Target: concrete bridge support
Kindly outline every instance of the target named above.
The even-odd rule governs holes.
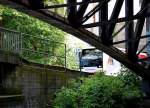
[[[15,71],[15,69],[17,65],[16,64],[12,64],[8,63],[0,62],[0,88],[4,88],[5,79],[6,79],[8,75]]]

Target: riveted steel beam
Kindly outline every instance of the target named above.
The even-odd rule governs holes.
[[[108,26],[106,25],[105,25],[98,26],[101,28],[101,32],[99,37],[102,41],[104,44],[108,45],[109,44],[108,35],[107,37],[108,33]],[[100,17],[99,21],[101,22],[102,21],[107,21],[108,19],[108,4],[104,4],[106,5],[102,7],[100,11],[100,16],[98,17]]]
[[[148,12],[146,13],[141,13],[137,14],[132,17],[126,17],[118,18],[106,21],[91,23],[82,25],[83,28],[87,28],[96,27],[101,25],[106,24],[119,23],[128,21],[140,19],[148,17],[150,17],[150,13]]]
[[[134,44],[134,49],[132,49],[136,52],[135,53],[137,52],[140,40],[140,39],[144,25],[145,21],[145,18],[140,18],[142,19],[139,19],[136,25],[135,32],[135,37],[138,39],[133,42]],[[148,3],[149,5],[150,1],[148,0],[143,0],[141,8],[144,8]],[[143,12],[143,13],[147,13],[148,9],[147,7]]]
[[[106,5],[104,4],[106,4],[111,0],[100,0],[102,1],[89,12],[83,17],[82,22],[83,24],[85,22],[90,18],[96,13],[104,6]]]
[[[119,15],[123,4],[124,0],[117,0],[114,8],[111,17],[110,17],[110,20],[112,20],[118,18]],[[112,40],[112,36],[116,23],[113,23],[109,25],[109,27],[108,30],[109,30],[107,37],[108,36],[107,39],[109,39],[110,40],[110,42],[112,44],[113,40]],[[112,42],[111,42],[112,41]]]
[[[84,13],[85,15],[85,12],[89,4],[82,4],[81,6],[80,4],[77,14],[77,18],[81,23]],[[91,0],[84,0],[81,2],[89,2]]]
[[[135,22],[131,21],[130,22],[125,28],[125,39],[128,40],[132,40],[125,43],[126,52],[128,56],[129,59],[133,61],[136,61],[137,60],[136,56],[136,52],[134,50],[134,41],[133,43],[134,39],[134,23]],[[133,4],[133,0],[125,0],[125,16],[128,17],[133,17],[134,12],[133,11],[134,7]],[[127,21],[126,23],[128,23]]]
[[[78,26],[77,23],[77,6],[76,5],[72,5],[72,6],[67,7],[67,16],[68,14],[67,18],[70,23],[74,26]],[[75,4],[78,2],[75,0],[67,0],[67,3],[70,4]]]

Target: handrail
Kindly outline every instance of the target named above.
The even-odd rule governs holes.
[[[21,33],[21,32],[15,30],[11,30],[0,26],[0,32],[2,30],[11,32],[20,34],[21,35],[26,35],[36,38],[43,40],[49,40],[47,41],[55,43],[64,44],[65,46],[65,43],[57,42],[58,41],[53,41],[49,39],[45,38],[43,38],[29,34],[25,33]]]
[[[51,58],[52,60],[54,59],[50,57],[53,57],[60,58],[64,59],[63,64],[66,68],[66,44],[58,42],[51,41],[50,39],[49,39],[38,37],[31,35],[27,34],[12,30],[2,27],[0,27],[0,33],[5,35],[0,35],[0,51],[3,51],[11,55],[11,54],[15,54],[19,55],[15,57],[17,57],[26,58],[28,55],[29,57],[33,55],[38,56],[38,54],[41,58],[48,57],[46,58]],[[29,38],[37,39],[38,39],[37,42],[39,39],[39,44],[40,44],[44,47],[43,50],[44,51],[30,49],[33,47],[31,46],[30,48],[30,46],[26,48],[24,45],[27,43],[24,40],[24,38],[26,35],[30,36]],[[62,56],[62,52],[61,55],[60,55],[54,52],[56,50],[53,50],[54,45],[50,45],[52,44],[49,42],[57,43],[55,44],[60,44],[64,46],[64,51],[65,51]],[[49,44],[49,51],[47,51],[45,46],[48,46]],[[33,44],[30,41],[30,39],[29,39],[29,43]],[[32,60],[34,61],[33,58]],[[52,51],[51,49],[52,47]],[[36,60],[35,61],[36,63]]]

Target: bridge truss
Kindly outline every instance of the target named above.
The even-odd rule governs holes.
[[[44,5],[41,0],[34,0],[36,1],[30,0],[0,0],[0,4],[16,9],[19,11],[26,13],[54,26],[68,33],[73,35],[82,40],[101,50],[114,58],[139,75],[140,76],[146,78],[150,78],[150,71],[148,67],[144,66],[142,62],[148,61],[150,57],[149,57],[142,59],[138,59],[138,54],[144,50],[149,44],[149,41],[145,42],[141,49],[140,46],[140,42],[144,39],[148,38],[150,36],[145,34],[146,35],[142,36],[142,33],[146,19],[150,16],[149,9],[150,0],[142,0],[141,5],[141,7],[138,13],[134,14],[134,4],[137,0],[116,0],[114,7],[112,8],[112,12],[109,18],[109,14],[108,7],[109,3],[114,0],[82,0],[81,2],[77,2],[77,0],[67,0],[67,4],[60,4],[45,6]],[[57,8],[66,8],[65,12],[67,13],[67,17],[63,17],[52,11],[50,10],[52,9],[56,9]],[[114,38],[120,31],[124,29],[125,27],[125,34],[123,40],[115,41],[114,43]],[[99,21],[95,22],[90,22],[89,24],[88,20],[92,17],[99,12]],[[94,27],[98,27],[100,31],[98,35],[95,34],[90,31],[86,30]],[[115,26],[120,23],[124,23],[124,26],[123,26],[119,29],[117,33],[114,34],[115,28]],[[121,44],[124,43],[124,45],[125,51],[123,52],[116,47],[117,44]],[[119,16],[121,9],[124,9],[125,13],[125,17],[119,17]],[[95,4],[95,5],[91,10],[87,12],[89,4]],[[125,1],[125,8],[123,8],[123,4]]]

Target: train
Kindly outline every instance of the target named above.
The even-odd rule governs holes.
[[[93,74],[97,72],[101,72],[102,71],[107,75],[117,76],[119,73],[121,69],[121,65],[122,65],[121,63],[114,59],[110,56],[103,52],[95,48],[87,48],[85,49],[81,49],[80,54],[80,61],[79,59],[80,67],[82,72],[85,72]],[[143,59],[148,57],[146,52],[141,52],[138,56],[139,59]],[[121,48],[118,48],[124,52],[125,50]],[[146,62],[145,65],[146,67]],[[140,61],[139,63],[141,63]],[[142,63],[144,63],[143,61]]]

